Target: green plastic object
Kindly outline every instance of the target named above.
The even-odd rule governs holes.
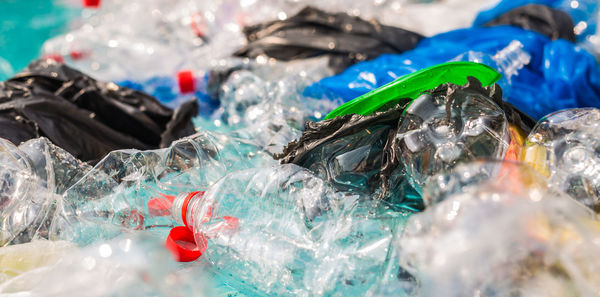
[[[324,119],[330,119],[339,116],[350,114],[370,115],[386,104],[406,98],[415,99],[423,92],[434,88],[445,83],[452,83],[458,85],[465,85],[469,76],[477,78],[484,86],[492,85],[502,77],[496,70],[486,65],[472,62],[449,62],[425,68],[411,74],[406,75],[390,83],[354,99],[340,106],[328,114]]]

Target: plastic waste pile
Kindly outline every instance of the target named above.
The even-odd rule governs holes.
[[[405,297],[446,296],[597,296],[599,291],[600,213],[600,70],[597,34],[599,6],[596,0],[492,1],[361,0],[357,1],[262,0],[63,0],[61,4],[78,13],[64,32],[46,40],[38,56],[24,69],[12,69],[10,60],[0,62],[0,129],[0,296],[400,296]]]

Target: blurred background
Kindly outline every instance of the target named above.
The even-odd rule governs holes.
[[[6,79],[11,75],[23,68],[32,60],[40,55],[40,50],[44,42],[51,37],[69,30],[69,21],[73,19],[80,14],[80,8],[64,1],[54,0],[0,0],[0,80]]]

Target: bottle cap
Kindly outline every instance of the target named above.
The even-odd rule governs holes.
[[[151,199],[148,203],[148,209],[150,214],[156,216],[167,216],[171,214],[171,207],[174,200],[176,196],[167,195],[160,193],[164,198],[159,197]]]
[[[180,90],[180,92],[184,94],[187,93],[191,93],[195,92],[195,89],[194,76],[191,70],[182,70],[177,73],[177,77]]]
[[[182,262],[190,262],[199,258],[206,249],[207,245],[206,237],[201,233],[199,237],[200,243],[196,243],[193,232],[185,226],[178,226],[171,229],[166,241],[166,246],[171,252],[177,261]]]
[[[100,5],[101,0],[83,0],[83,6],[87,8],[98,8]]]

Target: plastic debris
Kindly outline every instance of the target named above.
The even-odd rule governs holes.
[[[600,142],[600,110],[593,108],[585,109],[573,109],[556,112],[546,116],[535,127],[527,139],[527,144],[523,151],[522,160],[550,179],[550,183],[557,188],[567,193],[582,203],[600,213],[600,164],[596,155]]]
[[[568,40],[572,42],[576,42],[576,37],[573,29],[574,25],[570,16],[565,12],[542,5],[532,4],[519,7],[507,12],[485,24],[485,26],[511,25],[538,32],[553,40],[560,38]]]
[[[572,19],[572,27],[561,29],[565,31],[569,30],[576,34],[578,40],[583,42],[593,34],[596,33],[596,27],[598,23],[598,2],[594,0],[506,0],[502,0],[492,7],[479,13],[473,24],[479,26],[483,25],[512,11],[513,12],[521,7],[533,4],[545,5],[569,14]],[[545,9],[539,9],[537,14]],[[557,24],[569,25],[561,22]]]
[[[414,48],[423,36],[418,34],[398,28],[382,25],[376,22],[370,22],[342,13],[333,14],[310,7],[306,7],[297,14],[284,20],[265,23],[244,28],[244,32],[249,42],[246,46],[236,52],[237,56],[255,57],[262,55],[282,60],[289,60],[326,55],[330,56],[330,65],[337,74],[354,63],[375,58],[383,53],[399,53]]]
[[[83,161],[97,161],[113,150],[125,148],[149,149],[168,146],[172,141],[194,133],[193,125],[191,119],[196,113],[196,103],[191,101],[174,111],[162,105],[154,98],[142,93],[118,86],[113,83],[99,82],[88,76],[65,65],[48,60],[34,62],[26,69],[9,80],[0,84],[0,96],[2,115],[0,119],[3,127],[0,132],[0,136],[16,143],[43,136]]]
[[[206,189],[228,173],[233,171],[270,165],[275,163],[271,156],[250,141],[206,132],[202,132],[174,142],[169,148],[148,151],[124,150],[111,152],[84,176],[73,184],[63,195],[63,200],[58,209],[58,214],[53,224],[53,238],[62,239],[83,244],[87,244],[115,237],[124,232],[163,230],[173,226],[174,221],[170,219],[169,209],[174,196],[180,193]]]
[[[305,87],[323,77],[331,74],[325,58],[314,59],[280,63],[273,62],[266,65],[255,65],[250,68],[232,72],[228,79],[222,86],[219,96],[221,107],[211,116],[210,121],[200,119],[196,121],[197,126],[204,129],[214,129],[250,140],[260,145],[272,154],[281,153],[285,144],[300,136],[303,123],[307,120],[320,120],[340,102],[306,97],[301,94]]]
[[[347,103],[337,108],[327,115],[326,119],[347,114],[354,114],[369,115],[381,108],[385,109],[386,105],[393,105],[395,101],[402,99],[415,99],[428,89],[432,89],[444,83],[451,83],[459,85],[463,85],[467,83],[467,77],[474,77],[484,86],[492,85],[500,79],[501,75],[493,69],[485,65],[476,63],[466,62],[448,62],[419,70],[419,71],[406,75],[386,85],[366,94],[354,99]]]
[[[52,249],[44,250],[44,246],[51,247],[58,253],[62,249],[62,254],[53,261],[37,262],[38,268],[24,272],[0,284],[0,296],[30,295],[41,296],[68,296],[82,294],[93,297],[110,296],[196,296],[200,297],[217,295],[217,291],[213,291],[208,278],[202,269],[183,268],[176,264],[160,242],[149,236],[127,236],[82,248],[75,248],[63,242],[47,243],[34,242],[30,244],[0,248],[0,253],[12,252],[13,260],[26,263],[40,257],[50,260],[52,256]],[[17,247],[21,252],[30,251],[28,255],[18,254]],[[68,282],[64,279],[66,275],[71,276]]]
[[[453,85],[444,85],[418,97],[408,106],[399,122],[392,145],[394,149],[393,156],[402,163],[412,184],[418,189],[423,186],[427,178],[443,171],[447,171],[458,164],[465,163],[482,158],[503,159],[510,142],[507,119],[502,108],[502,96],[498,86],[483,88],[478,80],[470,79],[469,83],[464,87]]]
[[[0,284],[10,279],[38,268],[51,265],[59,261],[75,248],[75,244],[64,241],[37,240],[27,243],[9,246],[0,248]]]
[[[487,64],[493,67],[497,65],[506,65],[497,69],[506,76],[511,76],[510,83],[502,86],[506,90],[504,99],[535,119],[560,109],[582,107],[600,107],[600,96],[598,84],[600,73],[593,55],[570,42],[561,39],[553,41],[538,33],[509,26],[463,29],[441,34],[421,41],[416,49],[397,55],[384,55],[372,61],[367,61],[351,66],[344,72],[336,76],[326,78],[304,91],[307,96],[320,97],[330,94],[341,97],[345,100],[353,99],[408,74],[423,68],[458,59],[463,60],[471,52],[484,54],[492,58],[502,52],[496,59],[480,59],[480,55],[474,57],[473,61]],[[522,45],[514,44],[515,39]]]
[[[52,225],[57,206],[60,205],[61,197],[65,190],[86,174],[91,167],[73,157],[63,150],[53,145],[45,138],[31,139],[17,147],[5,140],[0,139],[0,198],[0,246],[31,242],[34,239],[51,239]]]
[[[598,296],[600,224],[594,212],[600,211],[595,132],[600,113],[598,109],[561,109],[600,105],[600,69],[591,53],[598,54],[597,0],[517,0],[513,1],[425,0],[260,0],[59,0],[82,8],[81,17],[70,25],[72,31],[47,41],[41,53],[42,59],[0,86],[0,234],[0,296],[305,296],[420,296]],[[0,62],[0,76],[13,72],[9,64]],[[324,78],[356,62],[340,75]]]
[[[413,101],[409,98],[393,101],[395,105],[370,116],[348,115],[306,125],[305,131],[300,139],[289,144],[281,155],[275,156],[285,163],[294,163],[309,169],[342,189],[378,195],[384,197],[389,194],[401,196],[398,201],[410,202],[413,196],[400,189],[406,186],[403,182],[407,178],[418,192],[428,176],[450,169],[457,164],[480,158],[494,158],[503,159],[511,143],[510,126],[518,135],[527,135],[535,122],[512,106],[502,101],[501,89],[496,85],[484,89],[475,78],[469,78],[469,83],[464,87],[451,84],[444,84],[423,94]],[[521,146],[522,142],[511,145]]]
[[[243,292],[259,292],[272,295],[326,296],[343,293],[352,296],[362,296],[383,276],[376,272],[385,267],[390,243],[405,221],[408,213],[389,211],[378,207],[375,202],[359,203],[359,196],[336,192],[329,184],[302,168],[294,165],[283,165],[277,167],[245,170],[229,174],[203,193],[179,196],[173,203],[173,215],[188,233],[193,234],[192,241],[178,242],[181,249],[202,251],[201,259],[205,259],[233,288],[241,288]],[[186,237],[177,236],[181,240]]]
[[[416,279],[415,291],[417,296],[470,296],[481,294],[492,296],[507,296],[514,294],[521,296],[593,296],[598,289],[597,271],[599,264],[593,256],[599,249],[597,240],[600,235],[600,224],[589,210],[563,193],[549,190],[546,180],[530,167],[506,162],[499,173],[486,180],[475,178],[481,171],[479,164],[442,179],[446,182],[438,187],[450,185],[453,189],[444,200],[421,213],[412,216],[401,239],[398,243],[402,266]],[[462,179],[471,177],[476,182],[465,188],[458,187]]]

